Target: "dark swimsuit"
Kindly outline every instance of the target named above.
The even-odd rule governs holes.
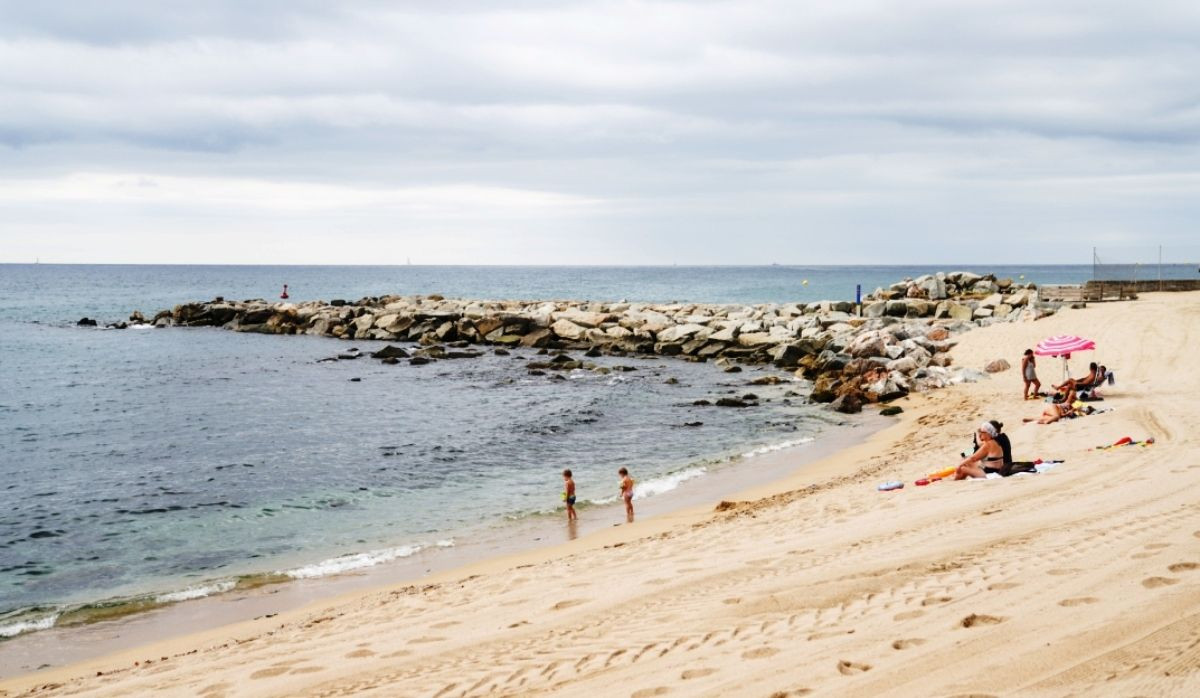
[[[984,466],[983,471],[987,474],[993,473],[1002,474],[1000,469]],[[991,457],[983,459],[986,462],[1003,461],[1003,456],[996,457]]]

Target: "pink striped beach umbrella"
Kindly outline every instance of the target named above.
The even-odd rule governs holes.
[[[1082,351],[1090,351],[1095,349],[1095,343],[1091,340],[1072,335],[1061,335],[1048,338],[1038,343],[1035,348],[1035,354],[1041,356],[1059,356],[1063,357],[1064,381],[1069,377],[1069,368],[1067,363],[1072,353]]]

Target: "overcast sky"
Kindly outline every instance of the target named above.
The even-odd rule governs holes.
[[[1017,262],[1091,263],[1091,249],[1197,245],[1200,234],[1200,3],[1083,1],[725,2],[426,2],[192,1],[0,2],[0,261],[227,263],[434,263],[632,264]]]

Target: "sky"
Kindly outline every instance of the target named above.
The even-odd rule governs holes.
[[[0,262],[370,264],[666,264],[1091,263],[1093,245],[1113,259],[1157,248],[1200,251],[1200,2],[921,1],[479,1],[399,2],[283,0],[36,2],[0,0]]]

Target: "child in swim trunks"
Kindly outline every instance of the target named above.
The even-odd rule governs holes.
[[[632,502],[634,491],[634,481],[629,475],[628,471],[625,467],[621,467],[618,472],[621,477],[620,484],[620,492],[626,508],[627,520],[632,521],[634,514]]]
[[[574,506],[576,501],[575,486],[573,479],[573,475],[571,469],[564,469],[562,474],[564,481],[564,487],[563,498],[566,504],[568,517],[568,521],[573,521],[577,519],[577,515]]]

